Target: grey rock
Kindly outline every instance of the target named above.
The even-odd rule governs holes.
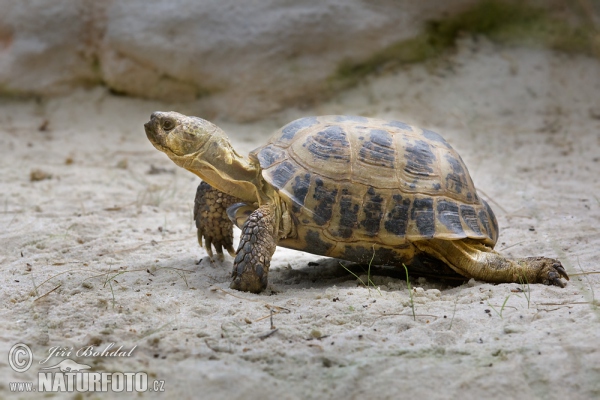
[[[102,2],[87,0],[22,0],[0,0],[0,92],[14,94],[53,95],[84,86],[103,84],[116,92],[146,98],[185,102],[199,98],[199,112],[237,119],[256,119],[268,112],[309,100],[327,89],[331,77],[345,60],[360,61],[396,41],[415,36],[423,26],[424,21],[460,10],[477,0],[465,0],[416,2],[408,0],[384,0],[376,2],[356,0],[327,0],[298,2],[293,0],[202,0],[117,0]]]

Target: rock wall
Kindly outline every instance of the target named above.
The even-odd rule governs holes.
[[[422,28],[424,21],[459,11],[479,0],[432,0],[425,2],[406,0],[316,0],[299,2],[295,0],[151,0],[19,0],[0,0],[0,94],[55,95],[83,86],[105,85],[117,93],[154,99],[188,101],[199,98],[203,112],[236,119],[253,119],[284,106],[297,104],[322,91],[343,60],[363,60],[374,52],[396,41],[413,36]]]

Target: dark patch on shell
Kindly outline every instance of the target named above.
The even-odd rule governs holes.
[[[411,126],[405,123],[400,121],[392,120],[393,121],[389,121],[385,126],[389,126],[397,128],[404,130],[411,131],[413,130]]]
[[[315,189],[313,198],[319,202],[315,208],[314,219],[318,225],[323,225],[330,221],[332,214],[332,207],[335,202],[338,190],[325,187],[322,179],[316,177],[315,184]]]
[[[389,168],[395,168],[395,151],[393,145],[393,137],[389,132],[382,130],[375,130],[370,131],[370,141],[364,142],[359,152],[359,160],[372,165],[376,165]]]
[[[468,185],[466,175],[463,166],[462,162],[451,155],[447,153],[446,158],[452,169],[452,172],[449,172],[446,176],[446,185],[448,189],[460,194],[463,189],[468,189]]]
[[[487,214],[485,210],[480,210],[478,216],[479,216],[479,220],[485,231],[484,233],[489,237],[493,237],[492,235],[492,231],[490,227],[490,222]]]
[[[493,211],[489,205],[486,201],[482,199],[481,201],[485,208],[488,214],[492,227],[494,231],[490,233],[490,238],[491,238],[495,241],[497,240],[497,236],[499,231],[499,228],[497,220]]]
[[[460,234],[464,233],[461,222],[458,205],[456,203],[445,200],[439,200],[437,207],[438,217],[440,222],[448,228],[451,233]]]
[[[403,236],[405,235],[408,223],[408,212],[411,203],[410,198],[403,199],[402,195],[397,194],[392,197],[394,202],[394,206],[387,216],[384,226],[387,231],[398,236]]]
[[[354,229],[357,228],[358,215],[359,209],[359,205],[355,203],[352,203],[352,196],[347,195],[348,191],[345,188],[342,192],[342,195],[340,199],[340,214],[339,229],[336,234],[342,238],[347,238],[351,237]]]
[[[350,158],[348,154],[349,143],[345,132],[341,126],[330,126],[316,134],[308,137],[304,145],[316,158],[327,160],[331,158],[343,160],[350,163]]]
[[[371,141],[375,144],[382,147],[389,148],[393,148],[393,136],[389,132],[384,130],[375,129],[370,131],[370,135]]]
[[[326,242],[322,240],[320,235],[317,231],[309,230],[305,236],[305,240],[308,247],[311,251],[311,253],[321,255],[327,255],[328,250],[332,247],[332,244]]]
[[[360,116],[349,116],[341,115],[343,116],[338,116],[334,119],[338,122],[356,122],[363,123],[368,122],[368,118]]]
[[[303,206],[305,199],[310,187],[310,180],[311,176],[308,172],[302,176],[295,176],[294,181],[292,185],[293,199],[294,203],[292,207],[293,212],[300,212],[300,207],[298,206]]]
[[[363,204],[363,209],[365,217],[360,223],[368,236],[375,236],[378,234],[381,220],[383,216],[382,206],[383,204],[383,199],[380,194],[376,193],[375,188],[370,187],[367,193],[368,195],[366,200]]]
[[[297,169],[295,165],[288,161],[286,161],[276,166],[272,173],[272,178],[273,184],[275,188],[280,189],[288,182],[295,173]]]
[[[460,205],[460,214],[462,218],[465,223],[471,230],[477,234],[481,234],[482,233],[479,226],[478,222],[478,218],[474,208],[472,206],[464,205]]]
[[[284,150],[280,148],[276,147],[272,145],[269,145],[260,150],[257,156],[261,167],[264,169],[268,168],[272,165],[285,159],[286,158],[286,154]]]
[[[432,164],[435,162],[436,158],[427,142],[420,140],[416,142],[414,146],[407,146],[405,155],[407,162],[405,169],[405,171],[413,175],[428,176],[433,173]]]
[[[441,189],[441,184],[439,183],[434,183],[432,186],[435,191],[436,189],[436,191]]]
[[[292,122],[284,127],[282,130],[282,134],[281,139],[288,140],[293,139],[297,132],[301,130],[309,127],[317,123],[318,121],[316,117],[305,117],[307,118],[302,118]]]
[[[442,136],[435,132],[425,129],[423,129],[423,136],[429,140],[433,141],[438,142],[449,148],[451,147],[448,143]]]
[[[433,198],[418,198],[413,201],[413,206],[411,210],[411,219],[416,221],[416,225],[420,235],[426,238],[433,238],[435,231],[435,217],[433,207]]]

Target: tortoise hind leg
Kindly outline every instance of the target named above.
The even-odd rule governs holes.
[[[194,206],[194,218],[197,229],[198,242],[201,247],[204,238],[205,247],[208,254],[211,259],[213,258],[212,246],[216,249],[218,259],[223,259],[223,247],[234,257],[235,253],[232,246],[233,242],[233,225],[227,214],[227,208],[233,204],[240,201],[240,199],[226,194],[214,188],[205,182],[201,182],[197,189]]]
[[[272,256],[276,248],[276,230],[275,215],[273,207],[269,205],[263,205],[251,213],[243,225],[236,257],[235,257],[232,274],[233,280],[230,286],[233,289],[258,293],[262,291],[266,288],[268,281],[268,272]]]
[[[415,242],[414,245],[421,251],[442,260],[457,272],[466,277],[489,282],[498,283],[523,282],[534,283],[543,283],[548,285],[565,286],[561,278],[569,279],[568,275],[558,260],[542,257],[531,257],[515,260],[510,260],[504,257],[489,247],[477,241],[468,239],[450,241],[433,239],[428,241]]]

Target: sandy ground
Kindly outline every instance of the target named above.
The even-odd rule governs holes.
[[[117,97],[95,90],[48,101],[3,101],[0,105],[0,268],[3,284],[0,293],[0,397],[9,397],[10,382],[36,381],[40,369],[69,358],[101,372],[146,371],[151,380],[164,380],[164,398],[297,399],[343,398],[582,399],[600,398],[600,347],[598,249],[600,242],[600,62],[595,59],[536,50],[500,48],[485,42],[464,41],[458,53],[438,62],[385,72],[319,106],[290,110],[249,125],[215,120],[229,135],[242,154],[263,143],[273,130],[299,116],[338,113],[394,118],[438,131],[460,152],[484,198],[489,199],[502,227],[498,249],[512,257],[539,255],[559,258],[573,277],[565,289],[534,284],[529,288],[514,284],[495,285],[472,281],[454,288],[432,280],[412,278],[415,319],[406,282],[399,277],[371,276],[375,286],[365,287],[335,261],[279,248],[272,262],[269,290],[259,296],[228,289],[232,258],[212,263],[196,242],[191,208],[198,179],[173,164],[147,141],[142,126],[152,111],[168,109],[203,116],[194,104],[174,105]],[[27,343],[35,353],[32,367],[23,374],[10,369],[6,355],[15,343]],[[100,351],[111,343],[127,349],[137,346],[130,357],[75,357],[76,350],[91,345]],[[56,356],[39,365],[54,346],[72,348],[72,355]],[[52,175],[48,179],[30,181],[33,170]],[[19,396],[38,399],[40,392]]]

